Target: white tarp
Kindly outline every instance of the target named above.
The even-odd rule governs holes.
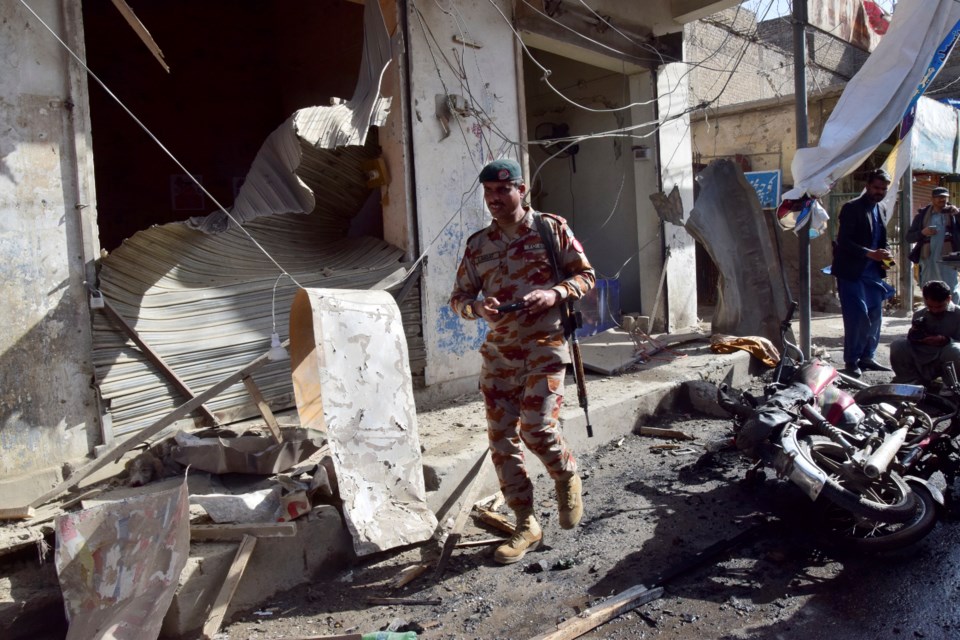
[[[889,30],[860,70],[848,84],[825,126],[818,146],[797,151],[792,164],[794,188],[783,195],[783,199],[799,199],[805,194],[819,198],[828,193],[835,182],[861,164],[898,124],[922,80],[930,71],[930,61],[938,47],[960,18],[960,4],[954,0],[902,0],[897,5]]]
[[[912,153],[912,164],[914,171],[923,171],[946,174],[958,173],[957,160],[958,120],[958,110],[948,105],[929,99],[921,99],[918,104],[917,114],[913,127],[916,131],[913,136]]]
[[[313,288],[298,291],[290,314],[291,362],[298,411],[303,427],[326,430],[337,478],[344,516],[358,556],[429,540],[437,526],[436,518],[427,506],[415,406],[406,343],[400,310],[388,292]]]

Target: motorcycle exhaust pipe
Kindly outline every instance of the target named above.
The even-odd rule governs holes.
[[[891,433],[886,434],[882,443],[872,455],[868,458],[864,467],[864,472],[866,476],[872,479],[876,479],[886,472],[890,464],[893,460],[896,454],[904,443],[907,435],[908,427],[902,427]]]

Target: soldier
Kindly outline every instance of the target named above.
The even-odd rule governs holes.
[[[468,238],[450,302],[452,309],[465,319],[483,318],[490,327],[481,351],[483,361],[479,384],[485,403],[491,455],[507,505],[517,513],[517,530],[509,541],[496,549],[494,559],[503,564],[515,563],[542,541],[542,531],[534,515],[533,487],[524,463],[521,440],[543,463],[556,485],[560,526],[568,530],[578,525],[583,513],[581,486],[575,460],[557,427],[566,365],[570,360],[558,309],[561,300],[581,298],[595,283],[594,271],[564,219],[551,214],[541,214],[522,204],[526,189],[518,162],[501,158],[486,165],[479,175],[485,202],[493,218],[492,224]],[[559,248],[558,265],[563,281],[557,282],[550,255],[537,228],[536,217],[541,215],[550,240]],[[520,302],[520,310],[500,312],[498,306]]]

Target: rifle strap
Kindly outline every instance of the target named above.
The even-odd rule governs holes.
[[[558,241],[555,233],[548,229],[548,224],[544,221],[540,212],[534,211],[533,214],[534,221],[549,258],[553,270],[556,283],[559,284],[563,279],[559,267],[559,250]]]

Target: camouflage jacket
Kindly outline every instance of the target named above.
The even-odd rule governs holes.
[[[532,209],[528,209],[516,232],[518,236],[511,241],[501,230],[496,221],[469,238],[457,272],[455,285],[450,301],[452,309],[465,319],[476,319],[467,306],[483,292],[483,297],[495,297],[503,304],[519,301],[524,295],[536,289],[554,288],[563,298],[579,299],[595,285],[595,274],[582,248],[563,218],[550,214],[541,214],[548,227],[558,238],[560,270],[566,279],[556,282],[549,256],[534,222]],[[503,314],[491,324],[482,352],[490,358],[497,355],[513,360],[526,360],[535,348],[539,356],[557,355],[563,362],[569,362],[558,306],[537,314],[523,311]]]

